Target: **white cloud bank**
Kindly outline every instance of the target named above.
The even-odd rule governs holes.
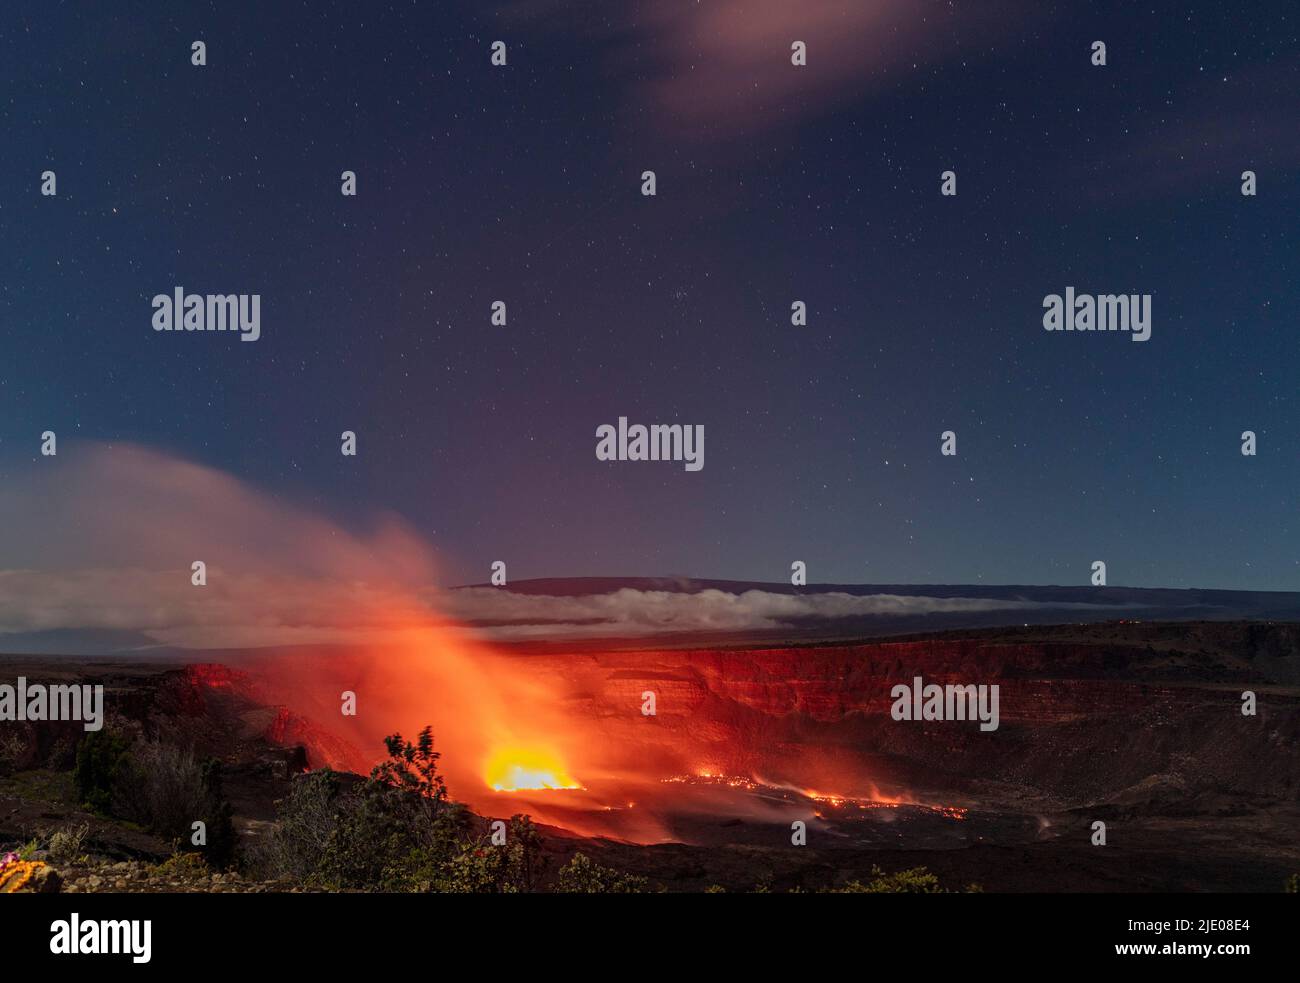
[[[547,635],[616,637],[675,632],[727,632],[779,630],[804,621],[870,616],[895,616],[1025,611],[1076,606],[1016,600],[883,594],[855,595],[839,592],[793,595],[752,589],[738,594],[712,589],[691,593],[623,589],[604,594],[573,596],[525,595],[490,587],[476,587],[447,592],[439,602],[444,611],[459,621],[482,623],[497,637],[542,637]],[[1077,607],[1094,609],[1098,606],[1082,604]]]
[[[734,594],[714,589],[691,593],[628,589],[598,595],[541,596],[488,587],[437,591],[433,551],[405,523],[385,517],[368,533],[351,532],[325,518],[288,505],[221,472],[132,445],[63,445],[57,459],[42,461],[0,483],[0,511],[7,525],[0,547],[0,651],[7,650],[4,635],[66,629],[140,632],[164,645],[199,648],[231,648],[297,644],[402,642],[433,625],[472,624],[466,632],[497,639],[635,637],[674,632],[778,631],[798,623],[847,617],[1010,612],[1070,606],[1016,600],[832,593],[793,595],[757,590]],[[207,563],[207,586],[192,586],[189,565],[198,558]]]

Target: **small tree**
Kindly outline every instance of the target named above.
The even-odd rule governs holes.
[[[394,788],[414,793],[436,805],[441,805],[447,798],[446,783],[436,768],[441,754],[433,749],[434,743],[431,726],[426,726],[421,731],[415,743],[406,742],[398,732],[383,739],[390,759],[373,767],[370,777]]]
[[[407,742],[398,732],[383,739],[389,758],[374,767],[363,791],[370,811],[382,813],[410,836],[412,848],[422,853],[425,865],[450,860],[456,838],[467,830],[464,810],[449,801],[445,781],[437,769],[441,754],[435,750],[431,726],[425,726],[415,742]]]
[[[511,852],[510,875],[518,890],[528,892],[535,890],[546,865],[546,859],[542,852],[543,838],[529,815],[517,814],[510,819],[507,848]]]
[[[366,781],[345,788],[340,775],[323,770],[296,778],[289,794],[280,804],[278,828],[270,844],[268,860],[275,874],[331,887],[401,891],[437,890],[445,879],[447,865],[456,855],[468,821],[463,807],[449,801],[444,781],[436,768],[440,755],[434,749],[431,728],[426,726],[414,743],[395,733],[384,740],[389,758],[374,767]]]

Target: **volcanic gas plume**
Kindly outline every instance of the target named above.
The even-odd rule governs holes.
[[[65,446],[57,460],[0,490],[0,503],[14,530],[0,600],[5,623],[32,630],[59,628],[134,629],[161,644],[196,649],[194,661],[239,661],[271,698],[347,742],[330,745],[360,749],[341,760],[314,761],[364,772],[382,755],[382,737],[398,731],[409,737],[431,724],[451,795],[493,816],[523,811],[578,828],[581,814],[628,808],[627,789],[690,766],[660,748],[649,754],[611,741],[603,723],[576,712],[574,682],[499,653],[438,612],[437,566],[431,549],[399,520],[382,516],[364,533],[287,505],[221,472],[131,445]],[[638,817],[625,833],[636,838],[658,839],[663,833],[652,819]],[[195,560],[206,565],[206,584],[196,585],[191,575]],[[344,715],[344,693],[355,694],[355,715]],[[639,716],[639,703],[630,700],[622,714]]]

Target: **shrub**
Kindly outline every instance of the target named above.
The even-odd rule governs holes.
[[[201,761],[190,751],[155,741],[140,741],[133,746],[117,769],[113,790],[113,809],[116,814],[139,823],[158,835],[180,844],[183,849],[198,849],[212,866],[219,869],[229,863],[236,844],[229,803],[224,800],[219,763],[214,760]],[[193,844],[194,822],[204,822],[206,843]]]
[[[152,873],[167,879],[185,881],[203,880],[211,874],[211,869],[202,856],[193,852],[178,852],[152,868]]]
[[[0,736],[0,777],[5,777],[18,771],[28,754],[28,743],[19,733],[9,732],[6,727],[6,733]]]
[[[429,727],[412,743],[395,734],[385,739],[388,758],[373,769],[368,779],[352,782],[327,768],[295,777],[288,793],[278,806],[278,827],[252,859],[266,875],[332,888],[392,891],[494,893],[535,891],[544,867],[541,835],[528,816],[516,815],[510,819],[505,846],[494,844],[463,806],[449,801]]]
[[[74,769],[74,783],[79,800],[95,813],[108,814],[112,810],[114,791],[122,779],[123,763],[129,748],[129,742],[120,735],[104,730],[89,732],[78,744]]]
[[[492,845],[485,837],[462,843],[458,852],[443,866],[435,883],[438,890],[453,893],[515,893],[515,888],[507,873],[508,857],[507,848]]]
[[[518,814],[509,821],[505,844],[495,844],[487,837],[480,837],[463,842],[459,851],[446,865],[438,886],[440,890],[459,893],[525,893],[535,890],[545,865],[541,852],[542,839],[530,817]]]
[[[79,861],[84,855],[84,844],[89,831],[89,825],[85,823],[71,825],[55,832],[50,837],[48,852],[49,859],[56,864],[64,864]]]
[[[510,856],[507,868],[510,879],[518,891],[529,892],[535,890],[540,881],[546,865],[546,858],[542,853],[543,837],[529,816],[517,813],[509,820],[507,846]]]
[[[75,767],[77,740],[68,734],[61,734],[51,746],[46,758],[46,767],[59,771],[65,771]]]
[[[597,864],[582,853],[578,853],[559,871],[554,890],[559,893],[636,893],[648,891],[648,878],[623,873]]]
[[[887,874],[878,867],[873,866],[871,880],[865,883],[858,880],[852,881],[839,888],[831,889],[831,893],[949,893],[941,888],[937,877],[924,867],[918,867]]]
[[[426,727],[415,742],[406,742],[398,733],[384,739],[389,758],[373,769],[369,779],[345,788],[343,777],[327,769],[296,777],[288,795],[280,802],[278,827],[262,853],[270,875],[330,887],[397,891],[444,890],[449,864],[458,854],[469,820],[463,808],[448,801],[444,781],[438,771],[431,729]]]
[[[408,802],[403,794],[373,780],[361,783],[337,800],[337,823],[317,864],[317,879],[328,885],[362,889],[411,890],[411,880],[424,878],[441,861],[443,851],[422,809]]]
[[[207,841],[203,849],[203,855],[210,866],[220,869],[227,867],[233,859],[237,842],[237,837],[233,823],[233,811],[229,801],[225,799],[221,765],[219,761],[211,759],[203,763],[201,777],[206,791],[200,816],[206,824]]]
[[[328,768],[293,777],[288,793],[277,806],[278,824],[258,859],[265,864],[267,875],[287,878],[306,883],[315,878],[335,837],[339,823],[339,807],[336,803],[339,794],[338,776]]]

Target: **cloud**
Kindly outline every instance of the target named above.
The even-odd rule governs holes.
[[[893,616],[1020,611],[1077,607],[1097,610],[1097,605],[977,598],[916,596],[888,594],[858,595],[836,592],[794,595],[752,589],[738,594],[712,589],[692,593],[622,589],[605,594],[569,596],[519,594],[486,586],[449,591],[441,600],[442,609],[459,621],[480,625],[496,638],[559,637],[633,637],[655,633],[778,630],[809,621],[868,616]]]

